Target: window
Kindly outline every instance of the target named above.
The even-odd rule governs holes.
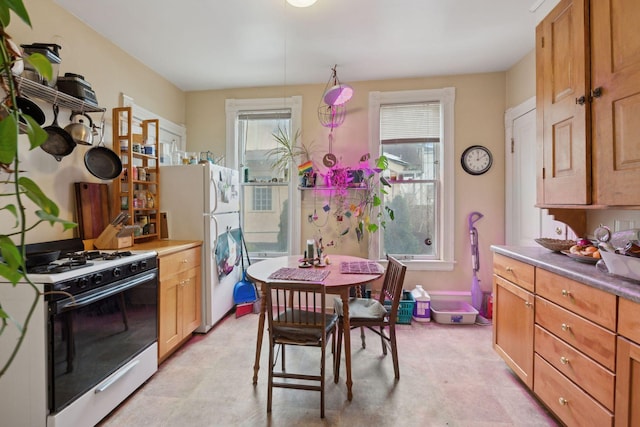
[[[253,211],[272,211],[272,187],[253,187]]]
[[[371,235],[370,256],[382,259],[387,252],[407,262],[412,269],[453,270],[453,178],[454,174],[453,149],[453,109],[455,93],[453,87],[439,90],[427,90],[392,92],[371,92],[370,97],[371,152],[387,156],[389,167],[387,178],[390,184],[383,198],[383,205],[394,210],[395,221],[386,221],[386,227],[379,232]]]
[[[299,195],[296,189],[296,183],[290,180],[293,165],[284,171],[273,169],[271,160],[266,153],[277,146],[273,136],[280,129],[291,135],[292,129],[300,129],[301,97],[269,99],[226,100],[227,124],[227,165],[239,169],[242,182],[241,209],[241,224],[249,252],[252,258],[263,258],[298,253],[300,243],[293,237],[299,235],[300,223]]]

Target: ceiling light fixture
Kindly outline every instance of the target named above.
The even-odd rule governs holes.
[[[311,6],[316,3],[317,0],[286,0],[289,4],[295,7],[301,7],[299,8],[307,7]]]

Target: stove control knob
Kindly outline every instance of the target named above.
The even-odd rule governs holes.
[[[118,277],[120,277],[122,273],[120,269],[120,268],[117,267],[113,269],[113,276],[117,278]]]
[[[79,278],[77,284],[80,289],[82,289],[86,288],[88,284],[88,279],[85,277]]]
[[[103,278],[102,274],[100,273],[93,275],[93,280],[94,284],[98,284],[102,282]]]
[[[140,267],[143,269],[147,268],[147,260],[141,260],[140,263]]]
[[[132,263],[130,266],[130,271],[133,273],[137,272],[138,268],[138,264],[136,263]]]

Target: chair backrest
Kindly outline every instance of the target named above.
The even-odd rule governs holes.
[[[397,319],[397,314],[402,294],[404,279],[407,267],[395,258],[389,255],[387,255],[388,264],[386,270],[383,284],[380,296],[380,302],[382,305],[386,301],[391,301],[391,310],[389,314],[390,321],[395,323],[395,319]]]
[[[291,341],[314,341],[316,338],[324,342],[326,338],[326,325],[327,321],[326,308],[326,289],[322,284],[302,283],[267,283],[266,306],[270,333],[277,338],[282,338]],[[310,336],[314,339],[309,340]]]

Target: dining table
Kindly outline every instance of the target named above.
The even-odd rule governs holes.
[[[378,263],[370,260],[358,257],[345,255],[329,255],[330,262],[312,266],[313,270],[320,269],[328,271],[328,275],[320,282],[325,286],[327,294],[337,295],[342,299],[343,307],[344,341],[344,350],[346,369],[346,383],[348,400],[352,400],[351,350],[349,312],[348,305],[351,287],[374,282],[380,279],[384,272],[384,267]],[[283,280],[269,277],[283,268],[301,268],[301,264],[306,267],[302,256],[297,256],[285,256],[267,259],[251,264],[246,271],[247,277],[259,286],[262,297],[266,294],[267,283],[281,281]],[[260,309],[253,377],[253,384],[257,384],[260,356],[264,331],[266,304],[262,303]],[[351,267],[349,272],[344,272],[345,268],[341,268],[342,263],[348,263],[344,266]],[[292,280],[284,280],[289,283]],[[335,377],[336,383],[339,378]]]

